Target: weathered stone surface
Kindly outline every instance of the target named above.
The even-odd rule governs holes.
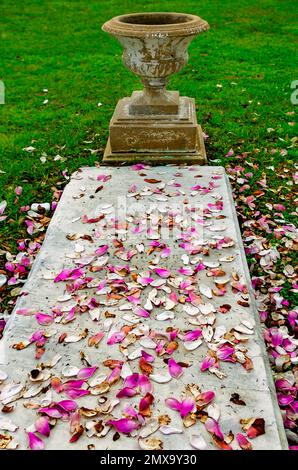
[[[195,351],[187,351],[179,339],[179,346],[172,356],[175,360],[188,363],[181,377],[164,384],[153,383],[154,403],[152,407],[152,417],[167,413],[171,418],[171,425],[183,429],[183,434],[164,435],[158,430],[153,436],[163,441],[164,449],[191,449],[190,440],[192,434],[202,434],[209,449],[216,449],[203,423],[198,422],[193,427],[184,428],[179,414],[165,406],[165,399],[171,397],[180,398],[185,386],[190,383],[198,384],[203,391],[212,390],[215,394],[214,403],[219,407],[221,414],[219,422],[225,436],[231,431],[235,434],[242,432],[239,419],[261,418],[265,420],[265,434],[251,440],[253,449],[286,449],[287,445],[256,309],[232,197],[227,178],[222,167],[182,167],[167,166],[137,170],[130,168],[87,168],[75,174],[66,188],[48,230],[45,241],[9,323],[3,339],[0,343],[0,369],[6,371],[9,377],[0,387],[11,381],[29,388],[28,372],[41,363],[47,364],[57,354],[63,357],[52,369],[44,369],[54,376],[62,377],[62,370],[67,366],[83,367],[80,351],[84,352],[90,364],[100,366],[94,377],[111,373],[102,364],[107,358],[124,360],[118,344],[107,345],[108,334],[106,311],[113,312],[112,327],[119,331],[127,322],[124,311],[119,308],[125,301],[109,306],[103,303],[99,308],[99,320],[92,321],[90,311],[76,313],[74,321],[54,323],[47,327],[38,325],[34,316],[17,315],[16,311],[24,307],[49,314],[53,306],[70,306],[77,294],[82,305],[87,302],[80,297],[86,292],[87,298],[105,299],[91,288],[73,293],[72,300],[64,302],[57,300],[66,295],[65,282],[53,282],[54,277],[66,268],[74,268],[87,257],[92,256],[97,248],[105,243],[109,245],[109,265],[129,265],[134,273],[146,272],[156,256],[161,253],[146,254],[154,237],[156,220],[152,215],[151,240],[146,238],[146,231],[133,231],[135,214],[144,219],[145,213],[158,215],[164,219],[171,213],[184,214],[180,224],[193,223],[197,233],[197,247],[209,247],[226,236],[226,246],[188,256],[202,258],[202,263],[216,264],[221,259],[220,266],[230,280],[225,294],[221,296],[213,294],[210,300],[201,293],[204,305],[209,302],[214,306],[216,319],[212,327],[225,327],[227,332],[244,322],[255,325],[248,341],[243,343],[254,368],[248,372],[240,363],[220,361],[219,370],[227,375],[222,379],[207,371],[201,372],[200,367],[209,347],[217,347],[212,338],[209,343],[205,341]],[[75,444],[69,444],[69,422],[59,419],[49,438],[43,438],[47,449],[86,449],[90,443],[98,449],[139,449],[137,438],[123,435],[114,442],[112,429],[104,438],[87,438],[85,433]],[[22,449],[27,447],[26,429],[36,421],[37,410],[46,394],[42,392],[33,398],[20,399],[12,403],[16,409],[8,417],[20,427],[14,434]],[[183,331],[200,328],[189,322],[195,318],[185,313],[182,302],[173,309],[174,319],[159,322],[155,317],[166,308],[154,307],[149,318],[135,318],[139,325],[148,325],[151,330],[164,330],[169,327]],[[183,265],[180,257],[186,253],[181,246],[181,233],[166,228],[158,240],[172,249],[169,257],[159,259],[157,266],[167,268],[175,278],[178,269]],[[51,335],[46,343],[44,355],[38,361],[34,357],[34,344],[18,352],[12,345],[27,341],[36,330],[45,330]],[[116,258],[113,246],[114,236],[123,241],[126,249],[134,250],[137,244],[144,243],[144,253],[137,253],[129,262]],[[199,295],[202,285],[215,289],[214,277],[207,275],[211,267],[196,272],[195,292]],[[85,223],[96,216],[105,211],[105,222],[117,216],[119,223],[116,236],[110,222],[109,229],[103,229],[103,221]],[[65,332],[70,336],[79,334],[87,328],[87,337],[76,343],[59,343],[58,338]],[[120,419],[125,404],[139,404],[139,396],[121,400],[112,413]],[[98,396],[89,395],[78,399],[78,405],[90,408],[98,406]],[[162,358],[171,356],[165,355],[154,359],[154,373],[165,375],[167,368]],[[90,336],[105,329],[105,336],[96,348],[87,346]],[[241,285],[247,284],[248,294],[232,289],[230,284],[233,279],[239,279]],[[237,392],[245,403],[245,407],[231,402],[231,396]],[[112,399],[123,385],[114,384],[107,396]],[[103,279],[106,271],[88,272],[89,277]],[[51,400],[56,402],[67,398],[53,390]],[[129,361],[132,372],[139,372],[138,359]],[[232,308],[225,314],[218,312],[222,304],[229,304]],[[36,409],[25,408],[30,402],[39,404]],[[106,174],[106,181],[97,181],[99,174]],[[128,347],[130,352],[139,347],[137,342]],[[224,205],[222,209],[213,205],[218,201]],[[143,347],[149,354],[154,354],[154,350]],[[235,439],[231,447],[239,448]],[[129,228],[122,224],[124,216]],[[202,229],[202,219],[207,222]],[[0,419],[7,415],[0,412]],[[190,189],[197,185],[202,189]],[[111,207],[117,211],[108,212]],[[43,386],[50,384],[48,379]]]

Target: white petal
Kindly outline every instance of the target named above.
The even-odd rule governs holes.
[[[0,400],[3,401],[11,398],[20,393],[23,388],[23,385],[21,384],[9,383],[11,384],[7,384],[2,390],[0,396]]]
[[[167,383],[171,381],[172,380],[172,376],[170,375],[168,371],[165,370],[163,373],[159,373],[153,374],[149,376],[151,380],[155,381],[154,382],[162,384],[163,383]]]
[[[8,375],[5,371],[0,370],[0,380],[1,382],[7,379]]]
[[[151,349],[155,349],[157,345],[156,344],[150,337],[146,337],[139,340],[139,344],[145,348]]]
[[[179,434],[183,432],[183,430],[169,425],[163,425],[158,429],[160,430],[162,434],[168,435],[175,434]]]
[[[73,377],[77,375],[80,369],[74,366],[67,366],[62,369],[62,375],[65,377]]]
[[[166,312],[162,312],[157,315],[156,318],[159,321],[164,321],[170,319],[174,319],[175,315],[173,312],[169,312],[165,311]]]
[[[196,307],[192,305],[185,305],[183,308],[183,309],[187,314],[191,316],[195,316],[199,313],[199,309]]]
[[[203,435],[192,435],[190,439],[190,443],[192,447],[199,450],[203,450],[207,449],[207,444],[205,440],[202,436]]]
[[[160,426],[158,420],[154,419],[151,419],[151,420],[147,422],[145,427],[143,428],[142,429],[139,434],[139,438],[145,438],[152,434],[158,430]]]
[[[198,348],[203,342],[201,339],[196,339],[198,340],[182,343],[184,344],[184,348],[189,351],[192,351]]]
[[[199,284],[199,289],[201,294],[210,299],[212,298],[212,291],[210,287],[204,284]]]
[[[18,426],[13,423],[10,419],[2,417],[0,417],[0,430],[7,431],[15,432],[18,428]]]

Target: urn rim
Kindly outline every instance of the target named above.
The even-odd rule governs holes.
[[[120,15],[115,17],[103,24],[102,30],[108,33],[116,36],[133,37],[137,37],[141,38],[146,37],[159,37],[166,36],[171,37],[196,35],[209,29],[209,23],[196,15],[186,13],[164,12],[144,12],[142,13],[136,13]]]

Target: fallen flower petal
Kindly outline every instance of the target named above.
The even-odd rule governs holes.
[[[28,435],[29,443],[29,448],[32,450],[42,450],[45,448],[45,444],[44,443],[36,434],[32,432],[28,432],[27,435]]]
[[[168,362],[168,366],[170,375],[175,378],[179,378],[182,374],[183,372],[183,368],[172,358],[170,358]]]
[[[237,441],[239,445],[242,450],[252,450],[252,446],[250,442],[248,440],[243,434],[239,433],[236,436]]]
[[[110,420],[106,423],[109,425],[115,427],[115,428],[118,432],[126,434],[130,434],[133,431],[139,428],[140,424],[135,421],[131,419],[127,418],[121,418],[123,419],[115,420]]]
[[[35,423],[35,427],[36,431],[46,437],[49,437],[50,433],[50,428],[48,419],[45,417],[39,417]]]

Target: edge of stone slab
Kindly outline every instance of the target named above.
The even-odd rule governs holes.
[[[278,404],[274,382],[268,356],[262,332],[262,328],[251,283],[251,279],[244,249],[244,247],[237,215],[229,179],[224,168],[220,166],[224,171],[225,178],[227,185],[227,191],[232,209],[232,216],[234,220],[236,233],[237,233],[239,241],[239,249],[244,271],[246,282],[251,299],[251,307],[256,323],[256,328],[263,359],[267,378],[268,387],[273,406],[277,429],[280,439],[282,450],[289,450],[289,447],[284,426],[280,409]]]
[[[289,449],[281,414],[277,400],[273,378],[263,337],[259,317],[251,284],[251,280],[246,258],[242,239],[230,183],[224,167],[220,166],[205,166],[201,167],[205,169],[209,168],[214,171],[219,170],[224,175],[227,186],[227,193],[232,209],[232,217],[235,224],[235,228],[239,241],[239,249],[247,284],[248,290],[252,300],[251,306],[256,323],[258,337],[266,372],[268,387],[273,406],[277,429],[280,439],[282,450],[287,450]],[[71,186],[73,181],[78,173],[76,170],[71,176],[69,183],[65,187],[62,196],[54,213],[47,231],[41,248],[32,266],[26,282],[32,277],[42,261],[47,240],[51,237],[52,228],[55,224],[56,219],[58,219],[58,207],[66,196],[67,192]],[[6,364],[2,355],[2,351],[4,351],[7,338],[9,332],[12,328],[17,309],[21,306],[23,298],[19,297],[7,323],[2,340],[0,342],[0,364]],[[84,166],[79,168],[83,171],[99,170],[101,168]],[[168,164],[163,167],[170,166],[168,167],[180,166],[187,167],[187,164],[182,165]],[[112,166],[111,169],[116,169],[118,166]],[[125,165],[117,165],[122,168]],[[107,170],[108,166],[102,166]]]
[[[28,276],[23,287],[24,288],[29,280],[33,277],[35,273],[38,269],[43,259],[44,253],[46,250],[46,246],[47,240],[51,238],[52,234],[53,226],[55,226],[56,219],[58,220],[59,216],[58,209],[66,195],[66,191],[67,192],[71,186],[73,180],[76,179],[73,177],[79,173],[76,170],[71,176],[69,181],[65,187],[62,194],[55,211],[52,217],[49,225],[46,231],[44,240],[40,249],[33,263]],[[23,300],[23,296],[20,295],[15,305],[11,314],[9,315],[2,340],[0,340],[0,364],[5,364],[5,361],[2,360],[2,352],[4,351],[5,345],[9,332],[12,328],[16,315],[17,310],[22,307]],[[89,168],[97,168],[95,167],[82,167],[82,170]]]

